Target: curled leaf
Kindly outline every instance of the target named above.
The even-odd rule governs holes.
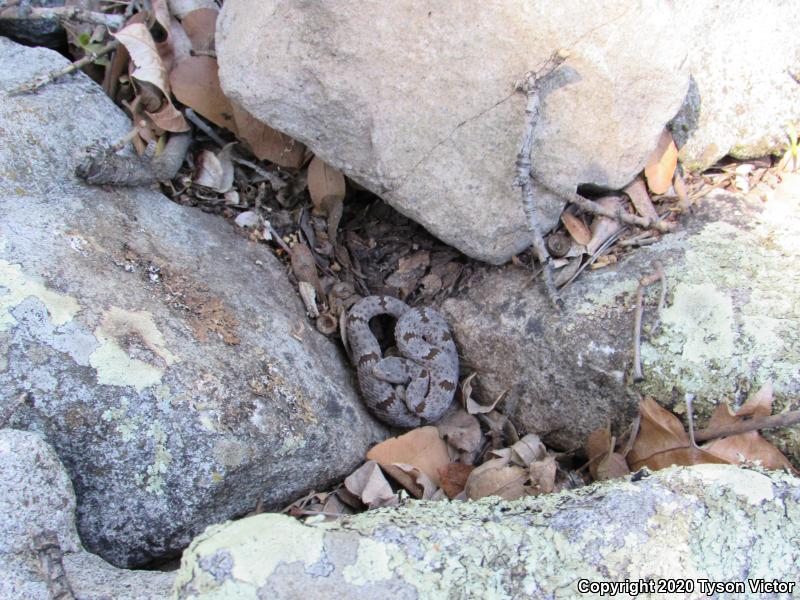
[[[411,465],[427,475],[435,485],[439,486],[439,469],[451,463],[445,442],[440,438],[436,427],[427,426],[412,430],[401,436],[389,439],[376,445],[367,452],[367,458],[376,461],[394,478],[406,487],[406,482],[410,488],[414,485],[407,473],[393,465],[397,463]]]
[[[347,491],[359,498],[365,505],[371,508],[396,505],[398,501],[397,497],[375,461],[368,461],[344,480],[344,485]]]
[[[649,189],[656,195],[664,194],[669,190],[677,164],[678,158],[678,151],[670,131],[666,128],[662,133],[654,150],[644,171]]]

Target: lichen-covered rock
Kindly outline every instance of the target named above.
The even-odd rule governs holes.
[[[3,428],[0,432],[0,548],[0,596],[5,600],[46,600],[52,597],[41,571],[34,541],[36,535],[44,531],[52,533],[63,555],[61,559],[68,585],[80,600],[158,600],[168,597],[175,574],[155,571],[129,571],[116,568],[83,549],[75,527],[75,496],[68,476],[52,448],[38,434]]]
[[[692,78],[687,96],[671,127],[681,148],[680,156],[685,166],[693,170],[706,168],[727,154],[744,159],[763,156],[787,147],[790,128],[800,129],[800,40],[796,34],[800,25],[800,13],[794,0],[774,0],[765,3],[746,0],[733,0],[715,3],[679,0],[674,4],[682,25],[689,33],[689,66]]]
[[[688,86],[684,30],[668,1],[632,5],[624,0],[607,1],[588,9],[582,1],[454,0],[433,5],[418,0],[293,2],[254,0],[227,0],[218,21],[217,42],[221,83],[225,92],[257,118],[305,143],[314,152],[443,240],[475,258],[501,264],[531,243],[518,189],[513,187],[516,155],[522,134],[525,97],[513,91],[515,83],[559,48],[570,50],[570,59],[543,87],[541,115],[536,128],[533,155],[535,178],[553,191],[573,193],[578,185],[591,183],[611,188],[624,187],[645,164],[663,128],[680,107]],[[563,201],[540,190],[537,194],[543,227],[557,224]]]
[[[117,565],[132,566],[181,549],[205,526],[252,510],[260,499],[270,508],[283,505],[313,487],[321,487],[344,476],[358,464],[368,446],[385,435],[385,430],[367,415],[339,348],[308,326],[303,307],[269,248],[244,240],[222,219],[174,204],[150,189],[105,189],[84,185],[73,177],[73,151],[100,138],[119,139],[130,129],[129,120],[82,74],[65,77],[33,95],[3,97],[0,106],[0,370],[0,424],[41,432],[56,450],[73,481],[78,500],[78,529],[87,548]],[[4,90],[64,65],[67,61],[52,51],[25,48],[0,38],[0,89]]]
[[[555,314],[538,280],[531,283],[530,274],[513,266],[489,271],[461,296],[444,302],[443,311],[450,321],[464,361],[475,366],[479,393],[491,401],[507,389],[506,408],[523,430],[542,434],[549,443],[568,450],[582,445],[589,433],[611,419],[618,428],[626,427],[636,413],[640,391],[652,395],[669,408],[680,408],[686,393],[694,394],[696,414],[703,420],[725,396],[738,403],[768,380],[774,381],[778,412],[800,393],[800,250],[800,176],[786,176],[775,197],[766,204],[754,196],[712,194],[683,225],[678,233],[667,235],[659,242],[628,254],[616,266],[583,274],[564,294],[566,310]],[[654,272],[653,261],[661,261],[666,271],[668,302],[655,336],[643,335],[642,358],[645,382],[635,386],[628,384],[633,358],[634,303],[639,279]],[[800,437],[795,427],[764,433],[800,465]],[[644,325],[654,325],[659,285],[648,288]]]
[[[611,481],[574,491],[507,502],[492,497],[476,502],[414,502],[405,507],[372,511],[327,524],[304,524],[282,515],[263,515],[212,527],[194,541],[185,554],[175,584],[175,597],[181,600],[318,597],[374,599],[527,598],[581,598],[581,583],[651,580],[664,586],[668,579],[686,580],[693,588],[689,597],[701,597],[701,580],[720,582],[764,579],[790,582],[798,592],[797,565],[800,560],[800,480],[785,474],[741,470],[731,466],[705,465],[662,471],[643,478]],[[645,588],[644,598],[668,597]],[[749,597],[774,597],[755,593]]]

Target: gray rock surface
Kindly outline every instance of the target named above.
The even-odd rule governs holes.
[[[129,120],[83,75],[65,77],[34,95],[1,98],[0,105],[0,377],[0,424],[41,432],[54,447],[72,479],[78,499],[78,529],[87,548],[118,566],[130,566],[179,550],[208,524],[248,512],[261,499],[267,507],[279,507],[312,488],[326,486],[354,469],[370,444],[386,435],[384,428],[369,417],[357,394],[353,377],[336,345],[312,329],[282,267],[267,248],[244,240],[223,219],[174,204],[152,190],[99,188],[83,185],[73,175],[75,149],[100,139],[118,140],[129,130]],[[0,38],[0,89],[4,90],[64,65],[66,60],[49,50],[24,48]]]
[[[677,579],[689,580],[695,587],[687,597],[702,598],[699,581],[779,580],[793,583],[795,595],[799,586],[796,566],[800,560],[800,480],[781,473],[764,474],[728,466],[705,465],[693,468],[669,469],[635,481],[617,480],[573,491],[506,502],[491,497],[477,502],[414,502],[405,507],[372,511],[328,524],[304,524],[282,515],[263,515],[210,528],[193,542],[184,557],[176,581],[177,598],[187,599],[320,597],[373,599],[528,598],[569,599],[581,597],[579,581],[610,582]],[[638,598],[665,598],[670,594],[645,592]],[[747,597],[778,597],[770,594],[752,594]]]
[[[773,0],[769,2],[752,2],[748,0],[734,0],[722,2],[697,2],[693,0],[678,0],[675,4],[681,24],[689,33],[690,46],[689,65],[692,81],[684,104],[671,126],[681,149],[680,157],[686,167],[693,170],[704,169],[727,154],[744,159],[759,157],[787,147],[789,127],[800,130],[800,42],[796,33],[800,27],[800,13],[794,0]]]
[[[0,557],[0,596],[5,600],[46,600],[52,597],[41,572],[33,538],[39,531],[53,532],[63,554],[62,563],[69,585],[80,600],[158,600],[168,598],[175,574],[155,571],[129,571],[115,568],[95,555],[88,553],[82,546],[75,527],[75,497],[70,480],[54,451],[38,434],[4,428],[0,433]]]
[[[800,275],[800,176],[787,176],[774,198],[764,204],[757,189],[748,197],[719,193],[709,196],[678,232],[626,255],[616,266],[585,273],[563,294],[566,309],[555,314],[538,280],[532,283],[530,273],[512,266],[489,270],[463,295],[445,302],[442,312],[449,318],[463,360],[478,370],[477,389],[486,402],[507,390],[506,409],[525,431],[542,434],[547,442],[565,450],[581,446],[590,432],[611,420],[620,431],[636,415],[639,393],[650,394],[667,407],[682,412],[685,393],[695,394],[695,413],[703,420],[725,396],[739,403],[771,378],[776,390],[775,412],[795,403],[800,391]],[[655,336],[643,335],[642,358],[645,382],[634,386],[628,383],[632,365],[634,304],[639,278],[653,273],[656,259],[664,264],[668,285],[667,307]],[[800,435],[795,427],[765,434],[800,465]],[[654,324],[659,285],[648,288],[644,325]]]
[[[274,0],[227,0],[218,21],[217,44],[221,84],[227,95],[265,123],[298,139],[324,159],[453,246],[478,259],[500,264],[530,244],[518,189],[512,187],[515,160],[523,129],[524,96],[513,93],[514,83],[559,48],[567,48],[572,56],[557,74],[543,86],[541,112],[533,152],[535,179],[556,192],[574,192],[578,185],[591,183],[615,189],[626,185],[643,168],[665,124],[675,115],[686,93],[688,82],[684,29],[668,1],[636,3],[614,0],[589,10],[580,0],[535,2],[494,0],[478,3],[460,0],[433,5],[417,0],[348,2],[344,0],[299,3]],[[556,223],[563,204],[558,198],[538,190],[541,221],[547,229]]]

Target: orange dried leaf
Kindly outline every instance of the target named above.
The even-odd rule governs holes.
[[[597,473],[599,465],[604,456],[608,454],[611,441],[611,435],[608,427],[604,427],[596,430],[591,433],[586,442],[585,447],[586,454],[590,462],[589,467],[591,475],[594,479],[598,478]]]
[[[368,461],[343,481],[346,490],[357,497],[370,508],[395,505],[398,501],[397,497],[375,461]]]
[[[663,408],[652,398],[646,397],[640,404],[640,412],[641,418],[639,433],[631,451],[627,457],[631,468],[635,470],[634,464],[642,463],[650,456],[677,448],[683,448],[689,445],[689,439],[680,420],[675,415]]]
[[[233,110],[227,98],[222,92],[219,81],[217,61],[213,58],[206,56],[190,56],[177,64],[169,74],[170,82],[174,94],[177,99],[217,125],[235,132],[235,124],[233,118]]]
[[[581,219],[567,212],[563,212],[561,215],[561,220],[567,230],[576,243],[584,246],[588,244],[591,238],[591,232]]]
[[[653,205],[644,182],[641,177],[637,177],[637,179],[626,187],[624,191],[630,199],[636,210],[642,217],[653,220],[658,220],[658,215]]]
[[[395,463],[402,463],[416,467],[430,478],[436,486],[440,486],[438,470],[450,463],[450,459],[445,442],[440,438],[436,427],[427,426],[412,430],[404,435],[386,440],[370,449],[367,453],[367,458],[378,462],[393,477],[400,480],[404,477],[408,481],[408,476],[396,467],[391,467]]]
[[[197,52],[205,52],[214,51],[215,47],[215,38],[216,20],[219,13],[217,10],[209,8],[198,8],[187,13],[181,22],[182,26],[191,42],[192,49]]]
[[[398,480],[409,493],[416,498],[421,499],[431,499],[438,488],[427,475],[414,466],[402,463],[395,463],[391,466],[408,476],[402,480]],[[409,488],[405,484],[410,484]]]
[[[182,113],[171,103],[165,103],[158,112],[146,112],[154,124],[165,131],[176,132],[184,132],[190,129]]]
[[[531,488],[535,494],[550,493],[554,491],[557,472],[557,464],[555,459],[551,454],[542,459],[530,464],[528,471],[530,476]]]
[[[318,209],[322,208],[331,198],[342,200],[346,192],[346,186],[345,179],[342,173],[315,156],[309,165],[307,174],[309,194],[314,205]]]
[[[527,470],[517,466],[508,466],[508,458],[498,458],[484,463],[472,471],[468,478],[465,488],[466,496],[473,501],[488,496],[499,496],[507,500],[517,499],[527,494],[524,484],[529,477]]]
[[[626,460],[620,453],[611,453],[601,460],[599,462],[596,469],[596,473],[593,474],[594,478],[599,481],[622,477],[631,473]]]
[[[470,473],[474,470],[474,466],[461,463],[451,463],[439,469],[440,486],[448,498],[452,499],[463,491]]]
[[[298,168],[303,164],[306,148],[302,143],[270,127],[258,120],[238,105],[233,104],[233,111],[236,127],[240,137],[249,145],[254,155],[261,160],[267,160],[283,167],[290,168]]]
[[[650,158],[644,171],[648,186],[651,192],[657,195],[666,193],[670,187],[677,164],[678,158],[678,151],[670,131],[666,129],[662,133],[657,145]]]
[[[632,461],[629,454],[628,460],[631,470],[635,471],[643,467],[647,467],[654,471],[674,465],[683,466],[690,466],[698,464],[730,464],[730,461],[726,460],[704,451],[687,445],[686,447],[678,448],[673,448],[652,454],[645,459],[640,461]]]

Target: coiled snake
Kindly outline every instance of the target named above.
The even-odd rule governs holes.
[[[357,370],[360,387],[367,406],[378,419],[393,426],[410,428],[438,420],[452,403],[458,380],[458,354],[446,320],[435,310],[428,308],[411,308],[403,302],[390,296],[368,296],[352,307],[347,318],[346,332],[351,351],[351,358]],[[395,340],[400,356],[384,357],[377,339],[369,327],[370,319],[383,314],[396,318]]]

